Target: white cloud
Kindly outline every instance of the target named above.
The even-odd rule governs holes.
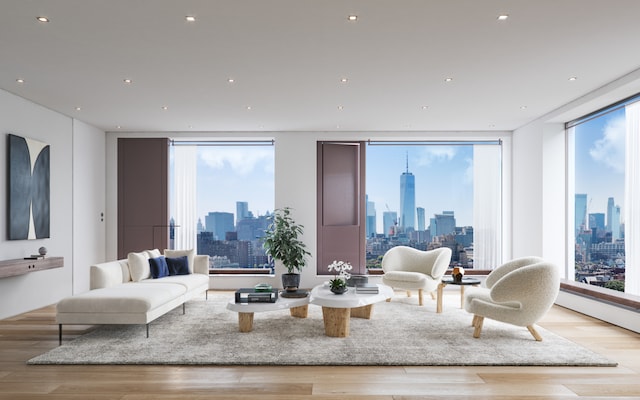
[[[423,147],[423,150],[419,153],[417,162],[419,166],[427,166],[431,164],[436,161],[447,161],[451,160],[455,157],[457,149],[453,146],[448,146],[445,145],[441,146],[429,146]]]
[[[201,159],[211,168],[216,170],[220,170],[226,167],[230,168],[237,174],[241,176],[246,176],[252,173],[258,167],[262,167],[267,172],[273,173],[273,148],[229,147],[220,146],[222,147],[211,147],[202,149],[199,151]]]
[[[595,142],[589,153],[593,160],[606,166],[619,173],[624,173],[625,167],[625,142],[626,122],[624,117],[620,117],[609,121],[603,130],[603,137]]]

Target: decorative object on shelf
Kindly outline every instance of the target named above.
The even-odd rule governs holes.
[[[458,283],[462,282],[463,276],[464,278],[464,272],[465,274],[464,268],[460,267],[454,267],[452,273],[453,281]]]
[[[272,290],[272,286],[266,283],[260,283],[256,285],[255,284],[254,288],[256,292],[271,292]]]
[[[334,271],[334,278],[329,281],[329,286],[332,293],[339,294],[344,294],[347,290],[347,280],[351,278],[351,275],[348,271],[352,270],[352,266],[348,263],[343,261],[334,261],[328,266],[328,271]]]
[[[50,237],[50,148],[48,144],[31,139],[9,134],[8,139],[8,236],[8,240],[41,239]]]
[[[39,255],[44,256],[47,254],[47,248],[43,246],[44,247],[40,247],[38,250]]]
[[[273,214],[269,217],[270,223],[263,237],[263,247],[266,253],[271,259],[278,260],[284,265],[288,272],[282,275],[282,284],[285,291],[297,291],[299,286],[300,278],[299,272],[306,264],[305,257],[310,254],[306,249],[306,245],[299,238],[303,233],[303,225],[296,224],[294,220],[291,216],[291,210],[288,206],[282,209],[276,209]]]

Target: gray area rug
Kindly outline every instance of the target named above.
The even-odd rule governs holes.
[[[417,306],[415,297],[407,299],[397,295],[391,303],[384,302],[374,305],[372,320],[351,318],[349,338],[333,338],[325,336],[321,308],[310,304],[307,319],[292,318],[287,310],[255,313],[253,332],[238,333],[237,313],[225,309],[231,295],[209,295],[209,300],[199,299],[187,303],[185,316],[180,307],[152,322],[148,340],[143,325],[103,326],[74,340],[63,341],[63,345],[28,361],[29,364],[163,364],[202,365],[413,365],[436,366],[493,365],[578,366],[616,366],[615,362],[541,328],[542,342],[536,342],[526,329],[485,319],[481,339],[472,338],[471,316],[454,305],[446,304],[442,314],[435,314],[435,301],[428,300],[423,307]]]

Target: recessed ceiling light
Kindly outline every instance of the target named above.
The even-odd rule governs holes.
[[[185,20],[188,22],[195,22],[196,19],[195,16],[185,16]]]
[[[454,78],[448,77],[444,79],[446,83],[447,82],[451,82],[454,80],[452,79]]]
[[[22,84],[26,81],[23,80],[25,79],[20,78],[16,79],[16,82],[20,84]]]
[[[498,14],[497,20],[500,21],[504,21],[508,19],[509,17],[509,15],[507,14],[500,14],[499,16]]]
[[[422,110],[427,110],[429,107],[426,105],[424,105],[420,108],[422,108]]]
[[[228,81],[228,83],[234,83],[235,81],[235,79],[233,78],[229,78]]]
[[[568,80],[571,81],[576,81],[577,79],[577,77],[573,76],[571,77],[569,77]]]
[[[44,23],[46,23],[50,22],[49,18],[43,16],[39,16],[38,18],[37,16],[37,21]]]
[[[121,127],[122,126],[118,125],[117,124],[116,129],[121,129]]]
[[[248,110],[252,110],[252,106],[247,106],[246,109]]]
[[[349,21],[357,21],[358,18],[357,15],[349,15],[348,18]]]
[[[132,80],[130,79],[125,79],[123,80],[125,84],[131,84],[132,82]]]
[[[76,107],[75,108],[76,111],[81,111],[81,107],[78,106]]]
[[[524,110],[528,108],[526,107],[528,106],[524,105],[519,108],[522,110]]]
[[[162,110],[168,110],[168,106],[162,106]]]
[[[340,105],[336,108],[338,108],[338,110],[343,110],[344,108],[344,106]]]
[[[348,78],[341,78],[341,83],[346,83],[348,82]]]

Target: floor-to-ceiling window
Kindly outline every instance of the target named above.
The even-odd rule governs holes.
[[[272,142],[228,142],[210,141],[204,142],[174,141],[170,153],[171,196],[170,201],[170,241],[173,248],[196,248],[198,254],[210,254],[210,273],[272,273],[274,268],[263,251],[261,238],[268,224],[268,218],[274,210],[274,148]]]
[[[462,266],[468,268],[492,269],[501,263],[501,156],[500,141],[487,142],[372,142],[367,148],[366,177],[366,247],[367,267],[378,268],[385,252],[394,246],[403,245],[425,250],[441,247],[452,248],[452,266]]]
[[[637,272],[639,268],[629,261],[640,251],[633,241],[637,239],[638,224],[637,220],[638,187],[638,167],[637,160],[640,155],[638,144],[638,131],[640,124],[636,111],[640,104],[636,96],[571,122],[567,124],[569,203],[570,217],[568,235],[568,242],[573,250],[568,252],[570,269],[568,278],[587,284],[629,293],[638,294]]]

